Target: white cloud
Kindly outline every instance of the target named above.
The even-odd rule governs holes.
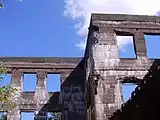
[[[81,40],[79,44],[75,44],[75,46],[80,48],[80,49],[84,50],[86,46],[86,40],[82,40],[82,42]]]
[[[125,46],[129,44],[133,44],[133,37],[131,36],[117,36],[117,41],[119,48],[122,52],[126,52],[125,47]]]
[[[90,17],[91,13],[123,13],[128,14],[151,15],[155,15],[158,10],[159,12],[160,8],[160,0],[64,0],[65,4],[64,9],[65,7],[64,14],[65,16],[69,17],[74,20],[78,22],[74,26],[77,31],[76,33],[81,37],[85,39],[88,33],[88,28],[90,20]],[[131,44],[131,42],[130,40],[125,38],[126,39],[122,39],[118,40],[120,41],[119,45],[122,51],[123,51],[125,46],[129,44]],[[84,40],[82,41],[81,41],[79,45],[77,43],[76,46],[81,48],[85,48]],[[157,15],[159,14],[158,12]]]

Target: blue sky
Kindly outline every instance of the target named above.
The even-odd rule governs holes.
[[[74,25],[77,24],[77,20],[70,19],[70,18],[63,15],[65,5],[63,0],[25,0],[21,3],[16,0],[5,0],[5,7],[2,9],[0,9],[0,31],[1,49],[0,56],[33,56],[54,57],[61,56],[72,57],[83,56],[84,51],[75,46],[81,39],[86,38],[83,36],[77,35],[77,29],[74,28]],[[148,55],[151,57],[160,57],[159,53],[158,53],[160,41],[159,42],[160,37],[158,36],[153,37],[149,36],[146,37],[147,41]],[[36,79],[35,75],[31,76],[25,76],[25,91],[30,90],[35,88]],[[135,57],[133,50],[133,46],[134,45],[130,44],[125,46],[125,52],[120,51],[120,57]],[[58,76],[54,77],[48,77],[48,78],[53,86],[49,86],[49,91],[53,88],[52,90],[57,91],[59,88]],[[132,87],[124,86],[125,92],[125,99],[128,99],[130,92],[134,89],[133,85]],[[5,83],[9,83],[10,75],[5,78]],[[32,118],[27,117],[24,115],[22,120],[27,120]],[[31,80],[28,84],[27,80]],[[53,83],[52,79],[55,79]],[[33,115],[29,115],[30,117]]]
[[[73,45],[77,42],[77,35],[72,33],[74,33],[75,29],[71,26],[73,26],[74,22],[68,19],[63,16],[63,9],[64,5],[63,0],[45,0],[47,1],[41,0],[26,0],[21,3],[18,2],[18,0],[6,0],[4,6],[5,4],[5,9],[0,9],[0,22],[1,30],[0,28],[1,44],[1,51],[0,55],[3,56],[82,56],[84,52],[78,49]]]

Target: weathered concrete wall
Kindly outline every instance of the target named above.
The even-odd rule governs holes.
[[[111,119],[110,117],[110,120],[143,120],[158,119],[159,117],[159,111],[160,103],[159,105],[160,98],[156,96],[159,92],[160,91],[159,86],[160,80],[159,82],[160,77],[159,73],[160,75],[159,61],[155,60],[155,62],[153,66],[152,66],[147,74],[144,78],[140,83],[132,94],[131,98],[124,104],[122,105],[121,109],[117,110],[114,114],[113,112]]]
[[[146,46],[144,38],[144,34],[160,34],[160,17],[150,16],[127,15],[93,14],[91,16],[91,23],[90,23],[88,39],[87,46],[85,54],[86,58],[86,61],[92,61],[92,68],[91,72],[86,71],[90,76],[98,76],[97,81],[97,86],[92,85],[88,82],[85,83],[93,87],[98,91],[94,95],[94,102],[95,120],[107,120],[111,116],[113,112],[120,108],[123,102],[122,97],[122,83],[127,81],[124,81],[123,77],[129,77],[133,76],[139,80],[143,78],[150,68],[154,61],[147,58],[147,53]],[[122,35],[126,36],[128,35],[132,35],[134,39],[133,44],[134,42],[134,48],[136,55],[136,59],[126,59],[128,58],[123,59],[119,58],[119,54],[117,42],[116,35]],[[93,77],[92,77],[90,81],[95,81]],[[134,82],[133,80],[129,82]],[[86,93],[88,90],[86,88]],[[88,109],[89,111],[89,106]]]
[[[85,114],[84,89],[84,67],[82,58],[52,58],[20,57],[1,57],[0,60],[3,64],[5,66],[9,68],[9,73],[11,73],[12,77],[11,83],[13,87],[14,87],[18,89],[16,96],[18,98],[17,102],[17,106],[8,113],[8,119],[11,120],[20,120],[21,118],[20,112],[34,112],[35,114],[35,120],[47,120],[47,112],[62,112],[62,120],[74,120],[75,117],[80,120],[84,120]],[[47,73],[58,73],[60,74],[61,82],[61,91],[59,92],[52,93],[48,93],[46,89],[46,81]],[[33,73],[37,74],[37,77],[36,88],[35,92],[23,92],[22,88],[23,78],[23,74],[25,74],[26,73]],[[15,100],[15,98],[12,99]]]
[[[61,86],[60,98],[61,96],[60,102],[62,105],[62,110],[63,108],[62,115],[62,120],[75,120],[75,117],[78,120],[85,120],[86,110],[84,96],[84,92],[85,78],[84,67],[84,63],[83,59],[69,75],[68,73],[68,76],[64,74],[63,79],[65,79],[65,80]]]
[[[150,16],[127,15],[99,14],[91,14],[91,21],[88,34],[88,38],[84,58],[66,58],[32,57],[0,57],[0,61],[3,62],[3,65],[8,67],[11,70],[8,72],[12,73],[12,85],[18,89],[17,95],[12,99],[21,98],[17,103],[17,107],[10,111],[8,115],[9,120],[20,120],[20,111],[31,111],[35,112],[35,120],[46,120],[47,112],[62,112],[62,120],[107,120],[111,116],[113,112],[120,108],[123,102],[122,97],[122,82],[130,82],[139,83],[148,71],[152,65],[156,61],[153,59],[148,59],[146,46],[144,38],[144,34],[160,34],[160,17]],[[136,58],[131,59],[119,57],[119,50],[117,42],[116,35],[132,35],[134,39],[134,49],[136,54]],[[46,90],[46,79],[47,73],[60,73],[61,81],[61,91],[54,93],[48,93]],[[23,76],[24,73],[37,73],[37,84],[35,92],[22,92],[22,88]],[[126,80],[126,77],[135,79]]]

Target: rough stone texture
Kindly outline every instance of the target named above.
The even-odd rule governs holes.
[[[35,120],[46,120],[47,112],[62,112],[62,120],[108,120],[113,114],[117,109],[120,109],[123,102],[122,97],[122,83],[128,82],[140,84],[141,81],[143,81],[143,77],[147,74],[151,67],[155,63],[155,59],[147,59],[147,52],[144,38],[144,34],[160,34],[160,17],[152,16],[127,15],[109,14],[92,14],[91,19],[90,27],[89,28],[87,44],[84,57],[82,58],[70,58],[26,57],[1,57],[0,61],[2,61],[4,65],[10,68],[10,73],[12,73],[12,85],[18,89],[17,98],[20,97],[20,99],[17,103],[17,107],[10,111],[8,115],[9,120],[20,120],[20,111],[30,111],[35,112]],[[136,54],[136,58],[119,58],[118,46],[117,44],[116,35],[132,35],[134,39],[134,49]],[[47,73],[60,73],[61,83],[61,88],[60,92],[50,93],[46,92],[46,79]],[[37,73],[37,84],[35,92],[22,92],[22,88],[23,76],[24,73]],[[156,63],[160,64],[160,60],[156,60]]]
[[[85,107],[84,94],[84,86],[85,82],[84,75],[85,75],[84,70],[84,66],[82,58],[43,58],[33,57],[35,58],[27,57],[1,57],[0,59],[3,63],[3,65],[9,68],[9,73],[13,74],[12,75],[12,79],[11,82],[12,86],[18,89],[17,96],[15,97],[19,98],[16,108],[15,108],[8,112],[8,120],[20,120],[21,118],[20,112],[34,112],[35,114],[34,120],[47,120],[47,112],[62,112],[62,120],[74,120],[76,116],[78,120],[83,120],[85,116],[85,111],[86,111]],[[62,91],[53,93],[53,92],[48,93],[46,89],[46,78],[47,74],[52,74],[60,73],[61,83],[61,90]],[[37,76],[36,88],[35,92],[23,92],[22,88],[23,78],[23,74],[25,74],[26,73],[35,73]]]
[[[144,38],[144,34],[160,34],[160,17],[152,16],[127,15],[126,15],[112,14],[91,14],[91,20],[88,37],[86,50],[85,53],[85,58],[86,62],[85,63],[87,68],[86,87],[85,92],[86,96],[87,96],[87,92],[95,100],[93,105],[92,102],[86,102],[88,107],[87,108],[87,112],[88,120],[108,120],[109,117],[112,116],[112,113],[121,108],[121,104],[123,103],[122,96],[122,84],[126,82],[135,83],[139,84],[150,68],[155,61],[154,59],[147,59],[147,53],[146,46]],[[130,59],[125,58],[121,59],[119,56],[116,35],[124,35],[122,36],[132,35],[133,37],[134,49],[136,54],[136,58]],[[94,91],[96,92],[91,92],[90,88],[95,88]],[[90,97],[85,98],[90,101]],[[94,112],[96,114],[91,114]],[[160,62],[158,59],[157,62]]]
[[[159,105],[160,98],[156,96],[159,93],[160,89],[159,85],[160,81],[159,82],[160,76],[160,64],[155,59],[155,64],[152,65],[149,71],[141,82],[136,88],[131,97],[126,103],[122,105],[121,109],[120,109],[113,113],[111,117],[110,116],[110,120],[143,120],[158,119],[159,117],[159,111],[160,103]]]

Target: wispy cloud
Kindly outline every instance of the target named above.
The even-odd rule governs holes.
[[[160,11],[159,11],[155,14],[158,16],[160,16]]]
[[[74,45],[77,47],[83,50],[85,49],[86,44],[86,40],[82,40],[81,42],[80,40],[80,43]]]
[[[83,40],[78,44],[76,44],[76,46],[82,49],[83,48],[84,50],[85,46],[86,37],[88,33],[88,28],[90,20],[90,17],[91,13],[113,13],[136,14],[143,15],[141,14],[148,15],[155,15],[156,13],[157,11],[157,16],[160,12],[158,14],[157,10],[158,12],[160,9],[160,0],[64,0],[65,4],[64,9],[64,16],[66,16],[72,19],[72,20],[76,21],[75,27],[77,35],[79,35]],[[125,50],[125,46],[132,43],[130,39],[124,38],[126,39],[118,38],[119,39],[119,43],[118,44],[121,50],[123,51]]]

